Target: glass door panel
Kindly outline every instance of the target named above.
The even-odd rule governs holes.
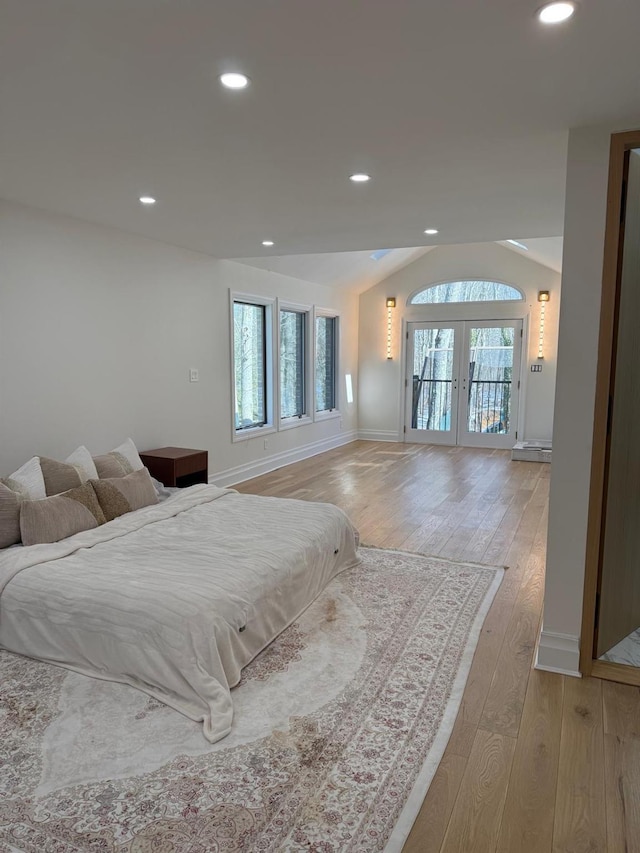
[[[459,443],[468,446],[500,447],[509,448],[514,445],[518,408],[518,380],[520,369],[521,321],[510,321],[502,322],[488,321],[466,323],[464,364],[468,366],[461,383],[464,396],[461,406],[464,412],[460,425]]]
[[[406,411],[406,441],[451,444],[456,444],[458,412],[458,375],[459,367],[458,342],[460,338],[461,324],[453,323],[442,326],[430,323],[411,323],[409,329]]]

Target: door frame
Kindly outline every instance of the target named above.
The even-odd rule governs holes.
[[[579,669],[584,676],[593,676],[640,686],[640,670],[624,665],[598,660],[594,656],[597,602],[601,567],[608,452],[608,424],[609,402],[614,382],[616,314],[623,231],[621,219],[626,153],[632,149],[640,148],[640,130],[611,135],[600,315],[589,499]]]
[[[510,323],[521,324],[520,350],[517,360],[514,354],[514,372],[512,381],[518,391],[518,409],[513,437],[514,444],[522,434],[525,415],[526,385],[527,373],[524,366],[528,363],[528,332],[529,328],[528,315],[523,316],[521,311],[507,308],[509,304],[497,311],[495,303],[479,303],[470,306],[475,309],[486,309],[477,311],[478,315],[486,314],[488,316],[474,316],[470,319],[469,303],[462,305],[465,315],[460,311],[456,311],[460,316],[450,319],[409,315],[402,320],[402,329],[400,355],[402,370],[400,386],[401,390],[399,401],[400,422],[398,432],[403,442],[412,443],[408,431],[407,414],[409,401],[412,397],[412,389],[408,380],[408,375],[409,326],[414,324],[435,327],[449,328],[454,324],[462,326],[464,331],[463,350],[466,348],[467,336],[465,327],[475,323],[488,325],[493,323],[497,325]],[[460,433],[459,424],[453,443],[446,440],[423,442],[448,446],[483,447],[491,447],[478,442],[458,443]],[[433,306],[428,307],[451,309],[451,305]],[[506,449],[500,443],[496,449]],[[487,311],[488,306],[494,310]]]

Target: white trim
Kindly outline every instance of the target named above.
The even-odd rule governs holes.
[[[209,475],[209,483],[222,487],[236,484],[270,472],[286,465],[306,459],[324,452],[357,440],[356,430],[346,432],[341,432],[329,437],[286,451],[281,452],[262,459],[247,463],[217,472]]]
[[[392,430],[375,430],[366,429],[362,430],[358,430],[357,436],[359,440],[389,442],[395,442],[402,443],[402,434]]]
[[[534,667],[538,669],[576,677],[582,677],[579,670],[580,640],[579,636],[547,631],[543,628],[540,634]]]

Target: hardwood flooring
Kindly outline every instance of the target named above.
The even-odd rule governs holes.
[[[454,560],[509,566],[483,627],[453,733],[403,852],[411,853],[640,853],[640,688],[592,679],[577,679],[533,670],[532,665],[542,612],[550,465],[511,461],[507,451],[366,442],[356,442],[236,486],[243,492],[332,502],[344,508],[360,531],[362,544],[428,553]]]

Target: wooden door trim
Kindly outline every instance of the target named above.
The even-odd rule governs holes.
[[[611,668],[619,665],[593,660],[596,609],[601,553],[606,467],[607,426],[614,359],[614,343],[617,289],[621,256],[621,210],[626,151],[640,147],[640,130],[614,134],[611,138],[601,300],[592,448],[582,621],[579,670],[584,674],[620,680],[631,667],[623,667],[613,675]]]
[[[626,665],[604,660],[592,660],[591,676],[595,677],[632,685],[640,687],[640,669],[630,665]]]

